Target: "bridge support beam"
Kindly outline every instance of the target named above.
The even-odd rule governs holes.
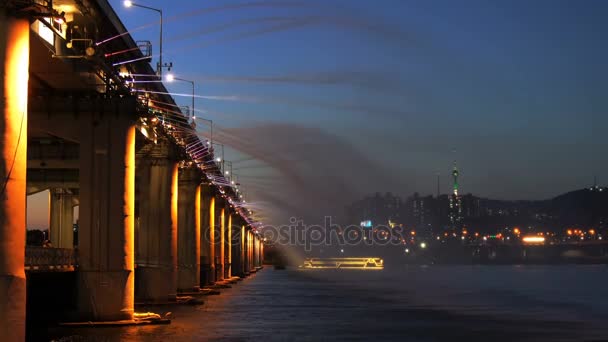
[[[240,260],[239,267],[238,272],[239,272],[238,276],[244,276],[246,272],[246,235],[245,225],[241,224],[240,230],[239,243],[239,262]]]
[[[216,280],[220,281],[224,279],[225,265],[225,248],[226,228],[225,230],[226,222],[226,218],[225,201],[221,199],[216,201],[219,204],[217,212],[218,214],[218,224],[216,228],[218,232],[215,242],[216,248],[219,252],[216,258]]]
[[[243,274],[247,274],[250,270],[249,265],[249,231],[247,227],[245,226],[243,232],[244,230],[243,239],[243,264],[242,266],[243,270]]]
[[[254,270],[256,263],[256,253],[255,240],[255,236],[253,232],[250,232],[251,244],[251,262],[250,269],[253,270]]]
[[[197,169],[190,168],[180,170],[179,180],[178,211],[178,290],[185,291],[199,290],[200,286],[201,229],[201,194],[200,175]]]
[[[50,196],[50,222],[49,226],[51,243],[54,248],[67,248],[72,249],[74,245],[73,239],[74,235],[73,226],[74,213],[73,208],[73,195],[62,189],[51,189],[49,196]]]
[[[224,272],[224,276],[226,279],[230,279],[232,275],[232,248],[233,244],[232,231],[232,214],[230,209],[227,205],[226,211],[227,209],[226,239],[226,254]]]
[[[254,247],[253,246],[254,254],[254,260],[253,267],[255,268],[259,266],[259,241],[258,237],[254,235],[253,239],[253,243]]]
[[[136,103],[132,97],[118,100],[105,100],[101,102],[97,112],[88,113],[79,117],[80,131],[80,162],[79,173],[80,177],[79,254],[78,312],[83,320],[102,321],[131,319],[134,311],[134,237],[135,127],[134,122]]]
[[[215,280],[215,247],[214,243],[215,235],[215,198],[212,189],[210,185],[204,184],[201,189],[201,259],[200,263],[201,267],[201,281],[200,279],[201,286],[214,284]]]
[[[259,240],[259,246],[258,259],[258,263],[260,267],[264,265],[264,243],[262,239],[262,237],[260,237]]]
[[[176,162],[167,158],[141,159],[138,163],[138,182],[139,216],[137,234],[137,248],[136,261],[137,265],[136,294],[138,298],[146,302],[164,302],[176,300],[177,282],[177,231],[178,226],[177,217],[178,195],[178,167]]]
[[[26,284],[24,268],[25,256],[26,194],[27,105],[29,56],[29,23],[27,19],[19,19],[11,17],[0,8],[0,95],[1,103],[0,132],[1,136],[0,145],[1,156],[0,161],[0,169],[2,180],[0,199],[0,334],[4,341],[25,341]]]
[[[247,239],[246,243],[247,245],[247,255],[246,272],[250,272],[253,268],[253,252],[252,233],[249,228],[246,233]]]

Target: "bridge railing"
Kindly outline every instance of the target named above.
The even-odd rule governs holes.
[[[77,251],[73,249],[28,246],[26,247],[25,260],[25,270],[32,272],[48,272],[52,271],[57,272],[65,272],[74,271],[78,264],[77,255]]]

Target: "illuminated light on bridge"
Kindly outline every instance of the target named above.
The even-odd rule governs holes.
[[[527,236],[522,238],[522,241],[527,244],[541,244],[545,242],[545,238],[541,236]]]

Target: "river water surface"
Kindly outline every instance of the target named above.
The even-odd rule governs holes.
[[[584,266],[406,266],[378,271],[344,270],[277,270],[267,267],[217,296],[206,297],[203,306],[177,306],[169,308],[155,308],[156,312],[171,311],[174,319],[170,325],[117,328],[80,329],[55,332],[60,336],[76,336],[75,340],[98,341],[328,341],[446,341],[608,341],[608,266],[601,265]]]

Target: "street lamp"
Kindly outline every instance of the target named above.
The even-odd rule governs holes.
[[[172,74],[170,73],[165,76],[165,80],[170,83],[176,80],[190,83],[192,86],[192,102],[191,106],[192,110],[192,118],[193,122],[197,119],[204,121],[209,123],[210,129],[210,143],[213,144],[213,121],[208,119],[201,118],[197,118],[195,112],[195,82],[193,81],[180,78],[176,77]]]
[[[221,164],[220,167],[220,168],[223,174],[224,170],[224,165],[225,161],[224,156],[224,145],[219,143],[212,143],[212,146],[217,145],[221,146],[221,158],[216,158],[216,161]]]
[[[230,177],[231,181],[232,179],[232,162],[230,161],[224,161],[224,163],[229,164],[229,169],[230,171],[225,170],[224,173],[225,175]]]
[[[180,78],[176,77],[172,74],[168,74],[165,79],[169,82],[173,82],[175,80],[190,83],[192,87],[192,106],[191,104],[192,112],[192,119],[194,120],[196,119],[195,114],[195,107],[194,109],[195,101],[195,82],[193,81]]]
[[[213,144],[213,120],[201,118],[196,118],[196,119],[204,121],[209,123],[210,129],[210,138],[208,142],[208,143]]]
[[[157,65],[157,74],[162,80],[162,68],[165,67],[169,70],[171,69],[172,63],[167,64],[163,64],[162,58],[163,52],[163,17],[162,10],[138,4],[128,0],[125,0],[123,3],[125,7],[129,8],[132,7],[138,7],[154,11],[159,13],[160,17],[160,28],[159,51],[159,61]]]

